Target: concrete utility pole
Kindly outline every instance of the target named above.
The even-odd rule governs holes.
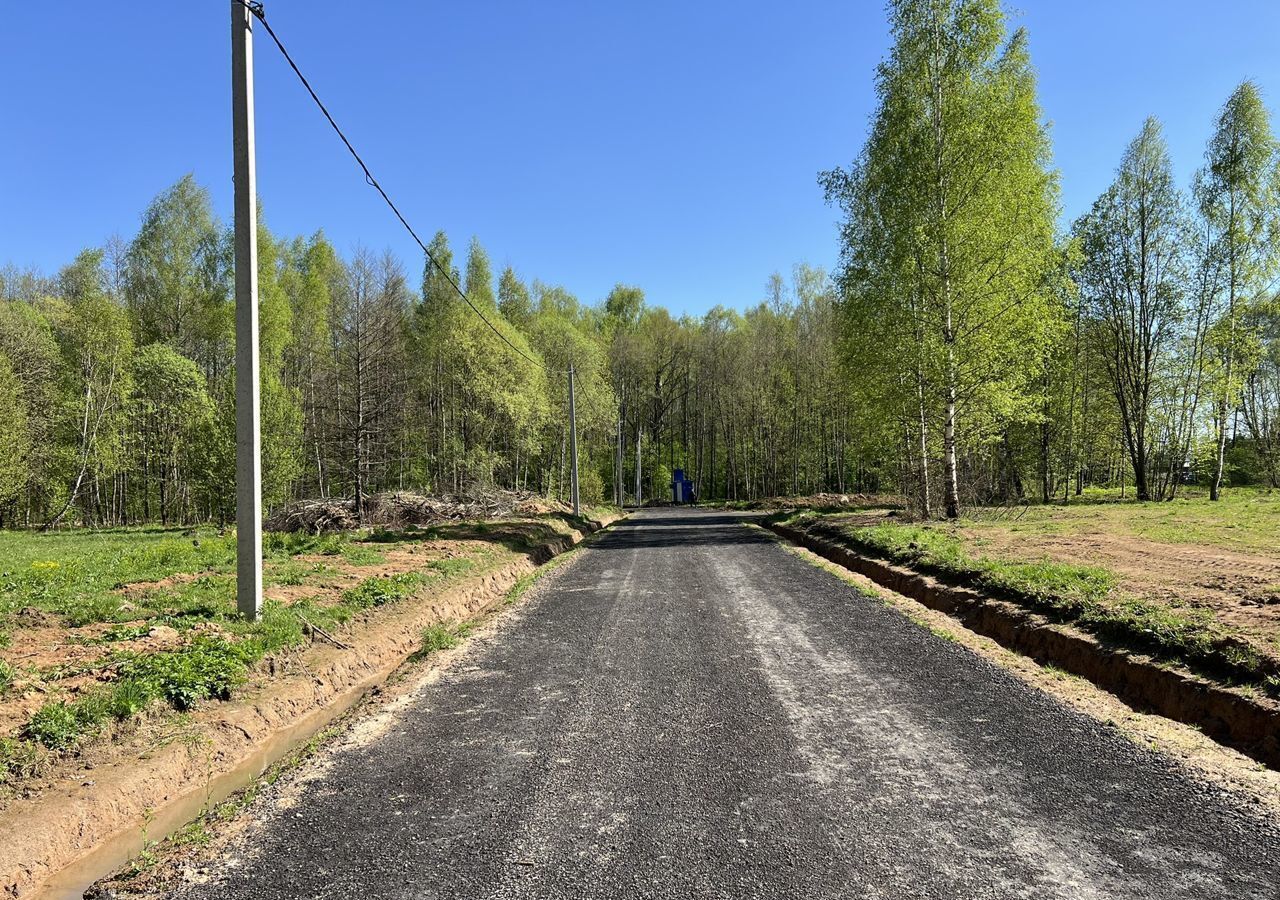
[[[262,601],[262,533],[259,344],[256,226],[256,190],[254,132],[252,48],[253,13],[243,2],[231,0],[234,187],[234,261],[236,345],[236,512],[237,534],[237,607],[249,621],[258,618]]]
[[[571,362],[568,370],[569,380],[569,395],[571,462],[571,500],[574,516],[581,516],[579,488],[578,453],[576,418],[575,379],[575,368]]]

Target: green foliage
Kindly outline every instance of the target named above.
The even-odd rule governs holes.
[[[342,602],[347,605],[359,609],[366,609],[398,601],[413,594],[423,583],[424,577],[418,573],[399,573],[389,576],[375,576],[365,579],[354,587],[344,592]]]
[[[0,697],[2,697],[8,692],[14,681],[16,676],[15,670],[11,663],[4,660],[0,660]]]
[[[233,309],[227,301],[226,284],[230,253],[213,215],[211,195],[189,174],[157,197],[144,213],[140,231],[128,248],[128,264],[125,269],[126,287],[141,343],[164,343],[196,362],[206,371],[213,371],[228,360]]]
[[[424,629],[422,633],[422,643],[421,652],[427,653],[454,648],[459,642],[459,638],[453,629],[445,625],[435,625]]]
[[[246,676],[248,663],[260,657],[260,648],[229,643],[225,639],[200,635],[181,650],[139,655],[122,665],[116,691],[132,681],[137,697],[162,698],[178,710],[188,710],[204,699],[228,699],[234,687],[243,681]]]
[[[0,571],[0,617],[29,606],[63,617],[73,626],[138,617],[138,610],[126,610],[119,587],[132,583],[157,581],[180,572],[228,573],[233,569],[235,544],[233,535],[220,536],[206,529],[191,538],[173,530],[123,530],[104,532],[63,531],[40,534],[0,532],[0,559],[5,560]]]
[[[44,705],[34,714],[25,727],[22,734],[23,739],[34,740],[47,748],[56,750],[69,748],[78,740],[87,727],[97,723],[86,722],[86,717],[79,714],[77,707],[62,701],[54,701]]]
[[[0,350],[0,523],[4,520],[4,510],[12,504],[26,485],[29,475],[28,456],[31,450],[31,437],[25,403],[23,402],[21,385],[7,356]]]
[[[827,172],[822,179],[829,200],[843,207],[842,251],[846,352],[853,366],[871,373],[865,396],[878,415],[916,431],[921,505],[930,514],[927,462],[937,435],[941,436],[947,516],[959,515],[957,465],[961,436],[978,446],[1001,435],[1008,424],[1027,421],[1037,412],[1039,380],[1050,346],[1059,338],[1062,317],[1047,286],[1055,262],[1054,227],[1058,194],[1024,31],[1007,38],[998,0],[897,0],[889,5],[894,45],[876,80],[880,106],[865,149],[851,170]]]

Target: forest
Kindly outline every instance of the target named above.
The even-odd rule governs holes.
[[[1066,225],[1026,31],[1011,31],[996,0],[891,4],[892,51],[876,71],[877,110],[853,164],[817,176],[838,221],[839,262],[832,273],[804,264],[762,280],[761,297],[676,317],[631,285],[585,301],[558,285],[495,269],[479,239],[457,249],[437,232],[426,267],[360,246],[341,252],[321,232],[292,238],[258,227],[264,496],[268,508],[299,498],[365,497],[394,488],[453,494],[491,486],[568,496],[567,368],[575,367],[583,502],[626,504],[666,499],[673,470],[683,468],[704,500],[741,501],[824,492],[896,494],[920,517],[957,517],[965,507],[1067,500],[1101,486],[1141,501],[1170,499],[1194,483],[1216,496],[1236,485],[1280,485],[1279,151],[1258,85],[1241,82],[1206,126],[1204,160],[1190,184],[1178,185],[1158,120],[1140,121],[1109,186],[1084,215]],[[55,274],[8,266],[0,271],[0,524],[14,526],[227,523],[234,515],[234,347],[230,233],[207,190],[190,174],[149,202],[136,234],[85,250]],[[452,291],[453,277],[505,342]]]

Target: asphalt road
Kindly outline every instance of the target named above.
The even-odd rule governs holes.
[[[1280,832],[1275,821],[944,639],[938,638],[723,514],[651,510],[617,526],[564,572],[534,590],[526,604],[403,712],[379,741],[343,751],[292,807],[268,816],[216,868],[214,881],[183,893],[198,898],[964,898],[1280,898]]]

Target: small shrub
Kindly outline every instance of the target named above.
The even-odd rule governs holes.
[[[74,706],[63,701],[54,701],[46,704],[34,713],[23,730],[22,737],[39,743],[45,747],[54,750],[66,749],[74,745],[81,733],[82,727],[75,710]]]
[[[117,682],[109,696],[108,713],[117,720],[125,720],[142,713],[154,698],[145,682],[131,678]]]
[[[459,643],[459,636],[445,625],[436,625],[424,629],[422,633],[422,652],[426,653],[453,648]]]
[[[245,679],[251,654],[219,637],[201,637],[186,648],[136,657],[121,668],[120,681],[137,680],[149,696],[163,698],[177,710],[188,710],[204,699],[229,699],[233,689]]]

